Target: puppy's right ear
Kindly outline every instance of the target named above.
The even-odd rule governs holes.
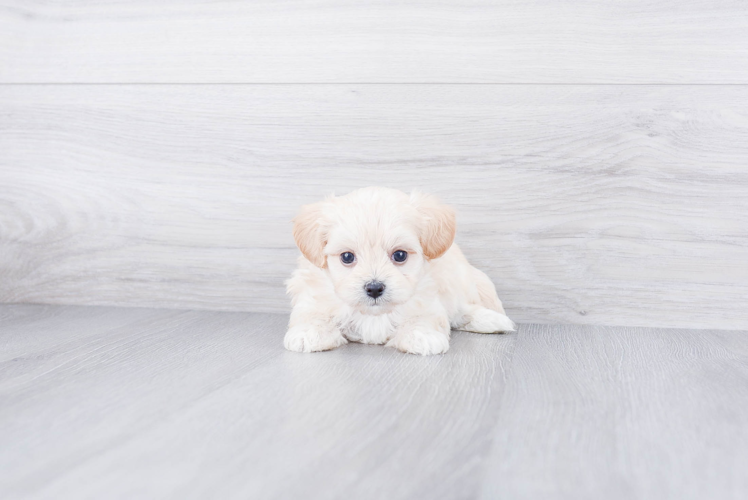
[[[293,234],[295,241],[305,258],[320,268],[325,268],[327,264],[324,252],[324,248],[326,244],[322,221],[322,202],[302,206],[300,213],[293,220]]]

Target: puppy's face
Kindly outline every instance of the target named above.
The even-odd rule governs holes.
[[[448,207],[439,203],[434,197],[414,192],[410,196],[396,190],[381,188],[365,188],[353,192],[348,195],[305,206],[294,222],[294,236],[299,247],[307,259],[319,267],[327,270],[337,296],[350,306],[363,314],[380,314],[389,312],[412,297],[419,281],[427,270],[426,262],[442,255],[452,244],[455,231],[455,219],[453,211]]]

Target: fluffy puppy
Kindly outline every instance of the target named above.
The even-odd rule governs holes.
[[[455,212],[432,196],[415,191],[409,195],[397,190],[370,186],[341,197],[330,197],[321,202],[304,206],[294,221],[293,232],[295,240],[303,255],[299,258],[298,267],[286,284],[294,306],[283,345],[291,351],[306,352],[330,350],[350,341],[391,346],[403,352],[425,355],[445,353],[449,348],[450,328],[480,333],[513,332],[514,324],[505,314],[493,284],[484,273],[471,266],[453,240],[456,228]]]

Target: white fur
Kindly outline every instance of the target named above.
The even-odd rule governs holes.
[[[506,316],[493,284],[485,274],[470,265],[453,240],[455,227],[454,213],[432,197],[415,192],[410,195],[391,189],[372,187],[358,190],[341,197],[331,197],[317,204],[305,206],[295,221],[294,236],[303,253],[297,269],[287,283],[287,289],[292,298],[293,308],[284,344],[288,350],[303,352],[330,350],[350,341],[386,345],[408,353],[427,355],[444,353],[449,349],[450,328],[481,333],[514,331],[514,323]],[[383,282],[386,288],[383,295],[375,300],[365,295],[364,284],[374,279]],[[339,258],[343,252],[353,252],[357,257],[354,265],[344,265]],[[408,259],[401,265],[390,257],[397,250],[408,251]]]

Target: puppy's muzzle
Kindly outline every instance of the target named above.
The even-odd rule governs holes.
[[[376,299],[384,293],[385,287],[384,283],[377,281],[370,281],[363,286],[368,296]]]

